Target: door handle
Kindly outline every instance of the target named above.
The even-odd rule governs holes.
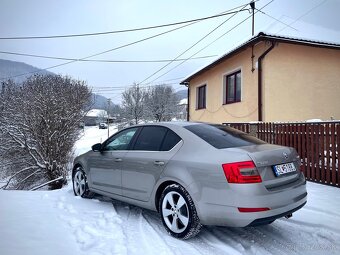
[[[165,163],[162,161],[154,161],[155,166],[156,165],[163,166]]]
[[[115,160],[113,161],[118,162],[122,162],[122,159],[120,158],[115,158]]]

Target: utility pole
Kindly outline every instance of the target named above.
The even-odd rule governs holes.
[[[254,16],[255,4],[254,0],[253,0],[250,2],[250,6],[252,10],[252,38],[254,35]],[[252,67],[251,71],[253,72],[255,71],[254,64],[254,45],[252,45],[252,56],[251,54]]]
[[[253,0],[250,2],[250,6],[252,10],[252,36],[254,36],[254,16],[255,4],[254,0]]]
[[[109,137],[109,132],[110,124],[109,126],[110,122],[110,116],[109,111],[110,113],[110,107],[111,99],[109,99],[107,100],[108,104],[107,118],[108,128],[108,139]]]

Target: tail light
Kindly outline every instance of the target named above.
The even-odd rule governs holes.
[[[270,208],[239,208],[241,207],[238,208],[239,212],[247,213],[256,212],[261,212],[270,210]]]
[[[230,183],[258,183],[262,182],[261,176],[260,176],[258,171],[253,161],[246,161],[244,162],[239,162],[223,164],[222,166],[226,177],[229,184]]]

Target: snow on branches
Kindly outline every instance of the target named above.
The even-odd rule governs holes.
[[[62,176],[64,181],[50,184],[50,189],[60,188],[66,180],[67,166],[72,156],[72,148],[78,136],[79,124],[82,120],[84,116],[84,108],[89,102],[91,93],[85,82],[76,80],[58,75],[34,75],[20,85],[10,81],[5,83],[1,90],[0,115],[0,171],[6,171],[8,181],[4,188],[27,189],[33,185],[52,180]]]
[[[122,97],[122,101],[123,113],[124,117],[129,120],[133,120],[134,124],[138,124],[140,120],[165,121],[169,121],[178,115],[178,99],[176,96],[172,87],[167,85],[161,85],[151,86],[147,88],[140,87],[136,84],[123,92]]]

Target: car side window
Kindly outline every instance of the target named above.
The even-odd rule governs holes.
[[[163,127],[155,126],[145,126],[147,127],[143,127],[143,128],[139,135],[133,148],[133,150],[154,151],[159,151],[163,142],[165,136],[167,132],[167,128]]]
[[[181,139],[178,135],[171,130],[169,129],[166,135],[161,148],[161,151],[168,151],[172,149]]]
[[[111,138],[105,146],[104,145],[103,151],[123,150],[127,150],[130,143],[138,128],[131,128],[121,132],[115,136],[112,137],[112,141]]]

